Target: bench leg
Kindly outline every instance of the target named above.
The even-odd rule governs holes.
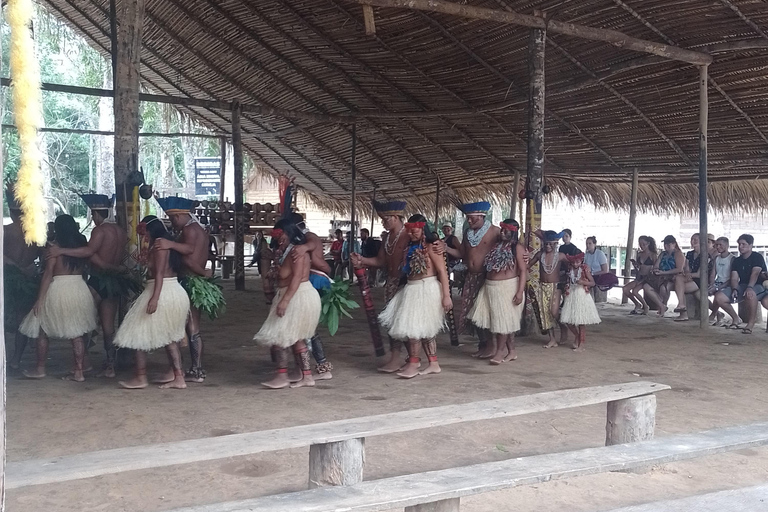
[[[654,394],[645,396],[608,402],[607,407],[606,440],[606,446],[643,441],[653,439],[655,430],[656,398]],[[648,472],[651,468],[640,467],[629,471],[631,473],[641,474]]]
[[[412,507],[405,507],[404,512],[460,512],[460,498],[451,498],[434,502],[411,506]]]
[[[308,484],[310,489],[319,487],[343,485],[353,485],[362,481],[365,458],[364,443],[364,438],[359,438],[344,441],[310,445],[309,457],[309,475]]]

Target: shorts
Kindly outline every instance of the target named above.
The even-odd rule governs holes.
[[[739,284],[737,290],[737,297],[735,301],[736,303],[744,301],[744,295],[748,287],[746,284]],[[757,297],[758,302],[766,295],[766,291],[764,287],[759,284],[755,284],[753,288]],[[726,287],[720,290],[725,295],[730,298],[733,291],[731,287]]]

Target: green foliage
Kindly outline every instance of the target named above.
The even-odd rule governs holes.
[[[126,271],[99,270],[96,274],[97,279],[88,283],[97,285],[96,291],[103,297],[128,297],[137,295],[141,293],[143,289],[143,281],[142,277],[138,272]]]
[[[185,276],[180,282],[189,295],[191,304],[202,312],[206,313],[211,320],[215,320],[226,311],[226,302],[223,294],[223,290],[217,278],[206,278],[199,276]]]
[[[349,283],[341,280],[335,280],[331,285],[330,290],[325,291],[322,297],[322,310],[320,319],[320,323],[326,325],[332,337],[337,332],[341,315],[343,315],[351,319],[353,318],[350,314],[348,310],[356,309],[360,306],[351,298],[349,290]]]

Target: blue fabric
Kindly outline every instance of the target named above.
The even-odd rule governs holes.
[[[91,209],[108,209],[112,207],[114,195],[111,199],[109,196],[101,194],[79,194],[84,203]]]
[[[675,256],[674,253],[670,254],[666,252],[662,252],[659,265],[659,270],[664,271],[668,271],[672,270],[676,268]]]
[[[349,261],[350,258],[349,243],[346,239],[342,246],[342,261]],[[355,240],[355,248],[353,252],[360,254],[360,246],[359,241]]]
[[[461,208],[462,212],[466,214],[477,213],[487,213],[491,208],[491,204],[486,201],[481,201],[480,202],[468,203],[464,204]]]
[[[194,201],[190,199],[174,196],[170,196],[163,198],[156,198],[158,203],[164,211],[173,210],[180,210],[191,211],[193,207]]]
[[[421,243],[413,243],[407,248],[407,253],[405,257],[405,263],[402,269],[402,274],[409,277],[411,270],[411,258],[415,251],[420,247]]]
[[[331,285],[331,281],[328,277],[310,272],[309,279],[310,282],[315,289],[319,291],[324,291],[330,289]]]
[[[407,205],[406,201],[398,200],[393,201],[385,202],[374,201],[374,206],[376,210],[380,215],[383,213],[393,214],[396,213],[402,213],[405,209]]]

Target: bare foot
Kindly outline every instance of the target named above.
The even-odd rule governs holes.
[[[66,381],[83,382],[85,381],[85,379],[82,371],[76,371],[74,372],[66,375],[61,379]]]
[[[664,317],[665,314],[668,309],[668,307],[663,305],[658,309],[657,314],[657,316],[660,317]]]
[[[687,312],[681,312],[678,317],[674,319],[674,321],[678,322],[682,322],[690,320],[689,319]]]
[[[575,352],[581,352],[585,351],[585,349],[584,345],[579,345],[571,349]]]
[[[419,369],[420,363],[407,363],[403,368],[401,372],[397,373],[398,377],[406,379],[409,379],[419,375]]]
[[[37,368],[36,370],[32,371],[23,371],[22,373],[24,377],[31,379],[42,379],[46,377],[46,373],[44,368]]]
[[[491,348],[490,351],[487,347],[477,355],[478,360],[479,359],[489,359],[495,356],[495,349]]]
[[[417,373],[420,375],[437,374],[441,372],[441,369],[437,361],[431,361],[425,369]]]
[[[301,371],[297,368],[294,368],[288,371],[288,379],[290,383],[294,383],[299,381],[302,380],[302,375]]]
[[[176,376],[173,381],[160,385],[158,389],[184,389],[187,387],[185,379],[181,376]]]
[[[502,361],[504,362],[508,362],[513,361],[517,359],[517,355],[515,350],[513,348],[508,354]]]
[[[547,344],[542,347],[547,349],[551,348],[558,347],[559,344],[553,339],[550,339],[550,340]]]
[[[313,380],[331,380],[332,378],[332,373],[330,372],[323,372],[325,373],[320,373],[315,376]]]
[[[503,362],[503,358],[497,358],[495,355],[494,357],[490,359],[489,364],[492,365],[499,365]]]
[[[107,366],[102,370],[95,375],[95,377],[100,378],[115,378],[116,376],[114,366],[109,365],[111,366]]]
[[[269,381],[260,383],[264,386],[271,389],[280,389],[288,387],[291,384],[286,373],[277,373],[274,378]]]
[[[172,369],[165,372],[167,373],[159,374],[155,375],[151,380],[152,383],[159,384],[164,384],[172,381],[175,379],[175,375]]]
[[[302,378],[298,381],[290,384],[290,388],[309,387],[315,387],[315,381],[312,375],[309,375],[302,375]]]
[[[127,381],[119,381],[120,386],[125,389],[143,389],[148,387],[148,381],[146,375],[139,375]]]
[[[396,372],[404,367],[399,353],[395,353],[392,357],[389,362],[382,366],[377,368],[378,371],[386,373],[392,373]]]

